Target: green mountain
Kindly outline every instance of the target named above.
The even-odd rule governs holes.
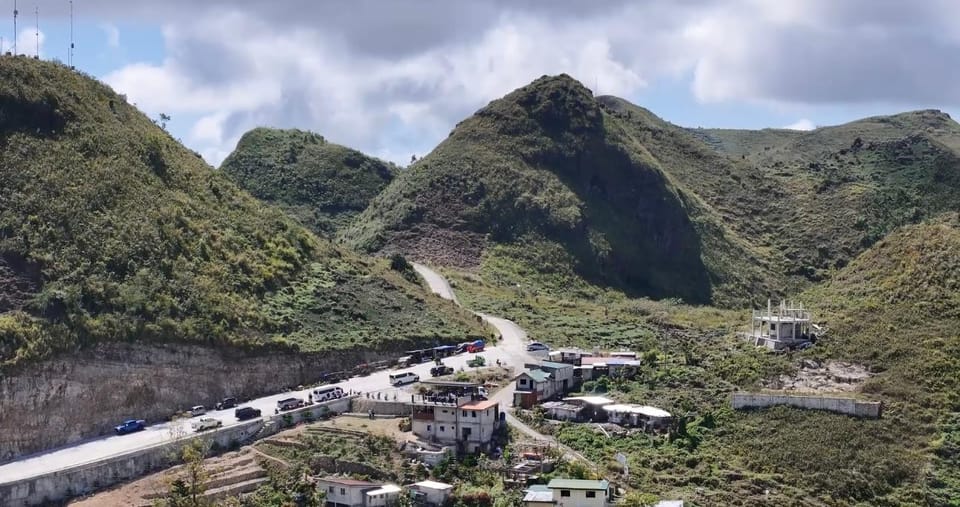
[[[808,132],[777,130],[748,131],[726,130],[690,130],[692,134],[741,167],[749,167],[750,173],[735,173],[741,179],[750,174],[756,184],[738,191],[720,181],[712,181],[701,173],[675,173],[714,206],[737,205],[749,209],[752,219],[739,220],[740,227],[753,227],[769,246],[783,253],[789,263],[788,272],[816,281],[828,278],[833,270],[840,269],[861,252],[899,226],[921,222],[942,212],[960,209],[960,126],[940,111],[916,111],[892,116],[869,118],[838,126],[821,128]]]
[[[167,134],[108,87],[61,65],[18,58],[0,58],[0,269],[0,365],[21,364],[106,341],[188,343],[228,348],[321,350],[356,347],[381,353],[441,338],[456,339],[479,332],[472,317],[434,301],[408,274],[392,271],[386,261],[365,259],[320,240],[276,209],[260,203]]]
[[[313,231],[326,236],[331,235],[367,207],[371,199],[383,190],[393,179],[397,170],[394,165],[365,155],[357,151],[327,141],[319,135],[294,129],[288,130],[257,128],[243,135],[236,148],[223,162],[220,169],[241,187],[259,199],[279,206]]]
[[[646,148],[630,126],[574,79],[563,75],[542,78],[493,102],[463,122],[435,150],[398,176],[343,235],[350,243],[368,252],[400,252],[439,264],[466,267],[478,266],[509,279],[533,278],[559,289],[583,282],[615,287],[631,294],[681,298],[696,303],[742,301],[753,293],[767,293],[778,288],[775,277],[771,283],[763,270],[771,259],[729,228],[706,201],[676,185],[658,154]]]

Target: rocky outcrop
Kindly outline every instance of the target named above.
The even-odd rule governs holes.
[[[355,350],[319,353],[258,355],[236,350],[225,350],[183,345],[104,343],[82,352],[58,357],[0,377],[0,463],[23,455],[109,433],[114,425],[127,418],[143,418],[150,422],[165,420],[176,412],[197,404],[209,406],[226,396],[235,396],[243,400],[278,392],[285,388],[317,381],[325,372],[338,371],[354,365],[384,359],[387,352]]]

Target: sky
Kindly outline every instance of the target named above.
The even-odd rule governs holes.
[[[952,0],[525,0],[151,0],[73,0],[74,66],[104,81],[153,118],[168,114],[170,132],[216,167],[230,153],[243,133],[257,126],[310,129],[332,141],[402,164],[428,153],[459,122],[489,102],[545,74],[568,73],[599,95],[613,94],[647,108],[672,123],[689,127],[809,129],[875,115],[930,108],[960,114],[960,1]],[[17,52],[40,56],[67,62],[70,40],[70,0],[18,0]],[[0,0],[0,32],[4,51],[12,51],[14,0]]]

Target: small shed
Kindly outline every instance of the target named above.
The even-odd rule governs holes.
[[[406,486],[406,487],[415,501],[428,506],[441,506],[445,504],[452,493],[453,485],[435,481],[425,480]]]
[[[569,403],[562,401],[552,401],[541,404],[546,412],[548,418],[565,421],[580,421],[585,407],[580,405]]]
[[[399,497],[402,490],[399,486],[391,484],[385,484],[378,488],[370,490],[365,492],[365,501],[364,505],[367,507],[385,507],[394,505]]]
[[[607,412],[608,419],[610,422],[627,426],[633,426],[642,427],[646,429],[658,429],[666,426],[672,421],[672,416],[669,412],[655,407],[629,404],[611,404],[603,407],[603,410]]]
[[[562,399],[565,402],[581,406],[583,410],[580,415],[581,420],[586,420],[598,422],[602,422],[607,420],[607,414],[601,407],[617,403],[609,398],[601,396],[575,396]]]

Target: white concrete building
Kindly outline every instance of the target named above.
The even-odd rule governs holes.
[[[428,507],[439,507],[444,505],[451,496],[453,489],[452,485],[440,482],[426,480],[406,486],[416,504]]]
[[[496,430],[501,426],[501,415],[498,402],[493,400],[478,400],[463,403],[459,405],[441,405],[413,402],[412,431],[418,437],[427,441],[441,445],[455,445],[459,452],[471,453],[488,448]]]
[[[813,330],[818,328],[812,323],[810,313],[804,310],[803,306],[783,301],[775,308],[769,299],[766,310],[753,310],[749,338],[758,346],[764,346],[772,350],[788,349],[816,339]]]
[[[382,487],[378,484],[364,481],[335,477],[328,477],[317,480],[317,488],[324,492],[326,496],[326,507],[369,507],[365,493],[369,491],[373,491]]]
[[[390,484],[385,484],[376,489],[370,490],[364,492],[364,507],[388,507],[396,504],[403,489],[396,485]]]

